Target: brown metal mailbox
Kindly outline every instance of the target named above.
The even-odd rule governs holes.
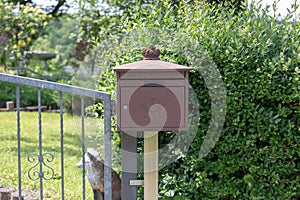
[[[159,60],[159,50],[151,47],[143,51],[144,60],[120,66],[114,68],[117,74],[117,125],[119,131],[150,131],[187,130],[188,124],[188,75],[190,68],[188,67]]]

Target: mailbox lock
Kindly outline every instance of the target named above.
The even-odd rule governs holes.
[[[127,110],[128,109],[128,105],[126,104],[125,104],[122,106],[123,110]]]

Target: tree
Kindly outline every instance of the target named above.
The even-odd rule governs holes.
[[[143,11],[142,13],[141,10],[149,10],[153,11],[159,9],[162,16],[164,12],[169,12],[165,9],[174,9],[172,10],[182,9],[182,5],[192,5],[201,2],[207,2],[213,5],[218,4],[228,10],[234,8],[236,13],[237,13],[243,9],[243,5],[245,5],[246,0],[226,0],[222,1],[218,0],[186,0],[182,1],[176,0],[161,0],[157,1],[151,0],[104,0],[100,1],[94,0],[75,0],[77,3],[79,8],[77,13],[75,14],[76,18],[80,19],[81,29],[81,34],[79,34],[79,38],[84,40],[89,43],[96,44],[90,41],[97,41],[102,40],[106,38],[111,34],[115,34],[120,31],[119,26],[121,26],[124,21],[134,15],[138,14],[143,15]],[[164,7],[164,4],[169,4],[168,8]],[[141,17],[148,17],[146,16],[138,16]],[[173,14],[177,14],[174,11]]]
[[[50,15],[48,15],[38,7],[31,7],[27,5],[23,5],[18,6],[17,4],[13,3],[0,2],[1,15],[0,16],[0,25],[1,29],[0,36],[1,43],[0,48],[0,66],[6,70],[8,66],[17,66],[20,58],[24,55],[24,51],[28,51],[38,37],[44,33],[45,28],[48,24],[48,21],[53,17]]]
[[[48,15],[52,15],[54,17],[58,17],[67,13],[69,6],[66,0],[51,0],[49,1],[54,2],[52,5],[48,6],[44,6],[44,4],[39,4],[35,3],[31,0],[8,0],[8,2],[15,4],[20,3],[18,4],[26,6],[35,7],[40,6]]]

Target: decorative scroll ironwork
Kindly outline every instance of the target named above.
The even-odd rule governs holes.
[[[28,171],[28,177],[32,180],[34,181],[40,179],[38,178],[42,178],[45,180],[50,180],[53,178],[54,174],[54,170],[50,167],[49,163],[53,162],[54,158],[54,156],[52,153],[48,152],[46,153],[44,153],[41,157],[39,154],[35,153],[29,153],[27,158],[30,163],[33,163],[33,165]],[[42,171],[38,170],[38,166],[42,164],[47,169]]]

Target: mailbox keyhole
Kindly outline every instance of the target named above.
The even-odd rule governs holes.
[[[123,110],[128,110],[128,106],[129,105],[125,104],[122,106]]]

